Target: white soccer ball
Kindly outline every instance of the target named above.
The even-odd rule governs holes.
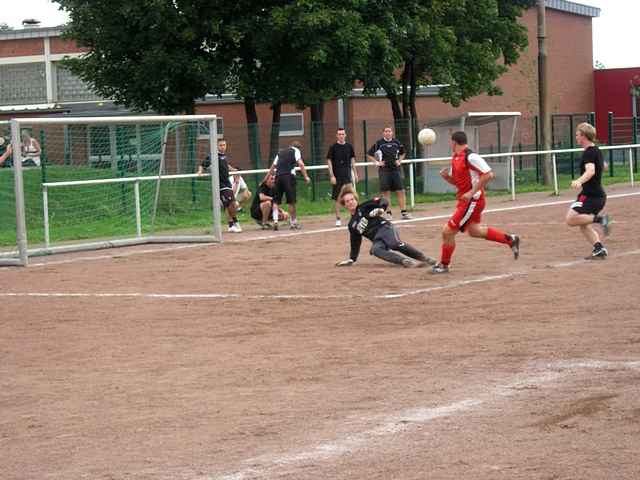
[[[5,140],[4,137],[0,137],[0,146],[4,145],[5,144]]]
[[[429,128],[423,128],[418,134],[418,140],[421,144],[426,145],[431,145],[435,143],[437,139],[437,135],[436,135],[435,131]]]

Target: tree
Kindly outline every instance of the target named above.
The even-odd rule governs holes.
[[[384,2],[368,2],[363,11],[366,18],[375,23],[385,32],[399,61],[396,67],[400,74],[390,73],[389,65],[393,65],[394,59],[389,57],[386,62],[386,75],[371,78],[368,73],[363,79],[369,91],[382,87],[390,101],[395,121],[417,117],[416,104],[416,91],[420,85],[436,84],[445,85],[440,90],[442,100],[457,107],[462,102],[482,93],[493,95],[502,93],[495,82],[518,59],[520,51],[527,46],[527,29],[518,23],[518,19],[535,0],[476,0],[472,2],[464,0],[392,1]],[[380,3],[388,6],[380,16]]]
[[[136,2],[125,0],[57,0],[61,7],[69,13],[70,21],[65,30],[65,36],[74,39],[79,46],[88,48],[89,52],[81,58],[71,59],[64,62],[73,72],[90,85],[96,93],[138,111],[154,110],[165,114],[194,113],[194,100],[207,94],[225,91],[226,71],[216,64],[215,46],[206,42],[210,29],[216,29],[215,2],[190,0],[140,0]]]
[[[278,94],[277,101],[292,103],[300,108],[311,107],[312,154],[318,161],[323,154],[324,132],[324,104],[326,100],[346,95],[352,90],[354,83],[369,61],[371,47],[375,43],[377,31],[365,22],[361,14],[354,8],[361,2],[324,0],[313,2],[292,2],[273,9],[269,44],[264,52],[273,71],[269,78],[275,79],[272,84]]]
[[[242,1],[231,6],[225,11],[222,49],[232,53],[230,60],[232,89],[239,97],[252,100],[246,112],[249,124],[258,120],[253,112],[256,102],[271,103],[273,115],[272,141],[271,154],[277,145],[280,108],[283,103],[292,103],[300,108],[311,107],[313,123],[322,123],[323,101],[345,94],[351,90],[354,82],[369,56],[369,34],[371,30],[353,6],[360,3],[356,0],[344,2],[326,0],[302,2],[273,1],[268,4]]]

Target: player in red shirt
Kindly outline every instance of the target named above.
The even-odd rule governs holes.
[[[480,225],[482,211],[485,207],[485,200],[484,187],[495,176],[490,167],[482,157],[469,149],[465,132],[459,131],[452,134],[451,141],[453,156],[450,168],[446,167],[440,171],[440,175],[449,183],[457,188],[457,205],[455,211],[443,228],[442,234],[441,261],[431,269],[433,274],[448,273],[450,261],[456,247],[455,238],[458,231],[466,232],[472,237],[481,238],[508,245],[513,252],[515,260],[519,255],[520,238],[516,235],[508,234],[494,228]]]

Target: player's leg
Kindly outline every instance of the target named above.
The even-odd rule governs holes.
[[[392,215],[391,205],[391,201],[392,181],[391,173],[380,169],[379,172],[379,184],[381,195],[387,200],[389,205],[388,214]]]
[[[262,219],[262,228],[267,229],[271,228],[271,224],[269,223],[272,210],[272,201],[268,200],[260,203],[260,211]]]
[[[410,219],[411,217],[406,208],[406,194],[404,184],[401,173],[399,170],[391,172],[392,190],[395,192],[399,207],[401,211],[401,219]]]
[[[244,189],[239,191],[236,195],[236,199],[239,206],[238,209],[239,212],[243,207],[243,205],[247,204],[251,199],[252,197],[252,192],[248,189]]]
[[[297,223],[296,200],[297,202],[296,181],[295,176],[291,175],[287,186],[286,195],[290,220],[290,229],[299,229],[299,224]]]
[[[386,225],[379,229],[374,239],[371,251],[372,254],[387,261],[407,267],[418,267],[425,266],[429,259],[421,252],[401,241],[396,229],[391,225]],[[417,260],[418,262],[395,253],[395,251],[400,251],[404,254]]]
[[[593,227],[593,223],[601,223],[604,218],[598,215],[606,202],[606,198],[596,198],[580,195],[567,212],[566,219],[567,225],[572,227],[579,226],[583,235],[593,247],[592,254],[587,259],[597,258],[604,259],[609,253],[602,243],[599,235]],[[607,229],[608,227],[608,215],[606,219]]]
[[[220,190],[220,196],[221,202],[223,206],[227,213],[228,219],[228,231],[234,233],[240,233],[242,230],[239,224],[237,219],[235,198],[231,189],[225,189]]]
[[[440,262],[433,267],[432,273],[447,273],[451,262],[452,257],[456,247],[455,237],[458,233],[458,229],[451,226],[448,223],[443,226],[442,233],[442,240]]]
[[[442,238],[440,262],[432,268],[432,273],[447,273],[456,245],[455,237],[459,231],[463,231],[465,223],[470,217],[475,207],[471,202],[466,202],[461,200],[456,204],[456,209],[446,224],[442,227]]]
[[[337,227],[341,226],[341,217],[340,219],[341,206],[338,200],[338,196],[341,189],[343,185],[340,180],[341,179],[336,178],[336,183],[332,187],[332,192],[331,197],[334,201],[335,209],[335,215],[336,219],[335,222],[335,226]]]
[[[471,237],[478,238],[482,238],[491,241],[507,245],[512,249],[516,260],[519,256],[520,239],[518,235],[506,233],[496,228],[484,226],[475,222],[471,222],[467,224],[466,230]]]
[[[427,256],[422,252],[416,248],[400,239],[398,232],[395,227],[391,225],[380,230],[380,237],[385,243],[390,250],[394,250],[425,264],[434,265],[437,263],[435,259]]]
[[[278,231],[278,216],[279,206],[283,197],[284,188],[283,183],[283,177],[281,176],[277,176],[274,185],[274,191],[272,213],[273,229]]]
[[[507,233],[499,229],[481,225],[482,213],[486,205],[484,196],[481,196],[479,199],[470,201],[468,209],[459,223],[460,231],[467,231],[470,236],[476,238],[482,238],[494,242],[504,244],[510,247],[514,255],[514,259],[518,259],[520,248],[520,239],[518,235]]]
[[[413,266],[412,262],[417,263],[405,257],[390,250],[389,249],[386,244],[383,240],[376,237],[373,242],[371,247],[370,254],[388,262],[408,267]]]

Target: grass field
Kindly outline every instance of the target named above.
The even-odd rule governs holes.
[[[51,242],[59,242],[131,236],[136,233],[133,184],[110,184],[49,189],[49,217]],[[163,181],[156,217],[153,211],[156,189],[155,181],[140,182],[142,228],[143,234],[170,231],[209,233],[211,229],[211,197],[209,180],[205,178]],[[27,232],[30,245],[40,245],[44,241],[42,185],[43,172],[39,169],[25,169],[24,174]],[[324,172],[317,174],[312,186],[298,182],[299,199],[298,214],[300,218],[331,213],[334,209],[330,196],[331,186]],[[12,171],[3,168],[0,172],[0,247],[15,246],[15,209]],[[47,166],[45,174],[47,182],[103,179],[118,176],[135,176],[136,172],[115,172],[111,170],[72,166]],[[516,172],[516,193],[551,191],[552,187],[538,183],[535,169],[523,169]],[[629,171],[625,165],[616,165],[615,176],[606,175],[603,182],[607,185],[630,182]],[[417,193],[414,198],[417,204],[431,203],[454,199],[453,194]],[[374,195],[378,192],[378,180],[374,170],[369,168],[368,187],[363,180],[358,183],[358,192]],[[559,174],[558,183],[561,190],[569,189],[572,177],[569,173]],[[252,222],[246,207],[239,217],[241,223]],[[252,191],[256,183],[256,175],[246,179]],[[490,196],[509,195],[508,191],[489,191]],[[558,166],[567,171],[568,156]],[[415,185],[422,186],[422,177],[416,177]]]

